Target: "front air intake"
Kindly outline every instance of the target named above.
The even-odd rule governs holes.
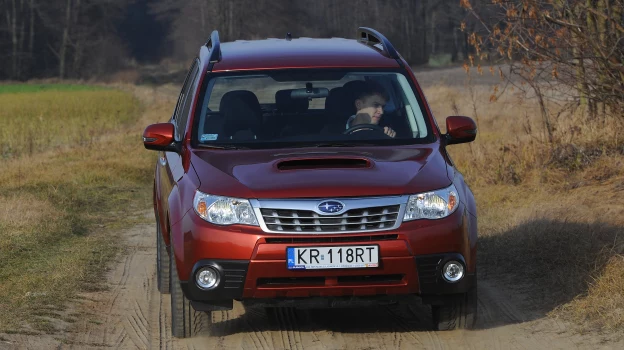
[[[359,158],[321,158],[319,159],[300,159],[283,161],[277,164],[277,168],[280,170],[313,169],[340,168],[367,168],[371,167],[371,163],[368,160]]]

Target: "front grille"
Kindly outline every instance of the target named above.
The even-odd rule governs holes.
[[[313,233],[338,231],[343,232],[348,232],[371,231],[383,229],[388,229],[394,226],[397,221],[400,209],[400,205],[390,205],[374,207],[352,209],[340,215],[320,215],[313,211],[307,210],[274,209],[262,208],[261,213],[267,228],[272,231],[287,232],[309,232]]]
[[[392,234],[388,235],[347,236],[327,237],[307,237],[303,238],[298,237],[292,238],[265,238],[266,243],[273,244],[298,243],[333,243],[356,242],[384,241],[389,240],[396,240],[399,236],[396,234]]]

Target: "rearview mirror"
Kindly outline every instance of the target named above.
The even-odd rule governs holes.
[[[458,144],[462,143],[471,142],[475,140],[477,133],[477,127],[475,123],[471,118],[463,116],[449,116],[446,120],[446,125],[447,133],[446,135],[447,145],[454,144]]]
[[[151,150],[167,151],[178,152],[178,148],[174,138],[175,129],[173,124],[169,123],[159,123],[150,125],[144,130],[143,136],[144,148]]]
[[[300,89],[292,89],[290,96],[292,99],[311,98],[321,98],[329,96],[329,88],[302,88]]]

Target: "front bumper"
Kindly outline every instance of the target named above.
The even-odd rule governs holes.
[[[218,303],[234,300],[289,303],[293,300],[321,300],[322,304],[332,301],[376,298],[380,300],[389,296],[411,295],[436,296],[464,293],[476,284],[476,231],[476,225],[470,222],[476,219],[465,212],[461,205],[455,213],[446,218],[438,220],[420,220],[404,223],[397,229],[391,231],[337,235],[300,236],[268,234],[256,227],[233,226],[217,227],[207,223],[190,211],[177,228],[181,242],[175,244],[181,284],[187,299],[201,303]],[[380,265],[376,268],[313,270],[287,270],[285,253],[287,247],[363,245],[364,244],[380,245]],[[194,282],[196,270],[207,264],[217,266],[222,276],[222,282],[214,290],[200,290]],[[441,278],[441,268],[450,258],[464,263],[466,274],[458,283],[449,283]]]
[[[468,273],[460,282],[450,283],[441,278],[441,268],[448,260],[464,261],[463,257],[456,253],[400,258],[382,258],[381,269],[357,269],[358,271],[345,270],[285,271],[285,261],[258,262],[248,261],[204,260],[195,263],[191,277],[202,267],[208,265],[217,269],[222,277],[222,282],[212,290],[201,290],[191,279],[181,284],[187,299],[208,304],[236,300],[252,300],[268,305],[280,305],[299,304],[295,299],[310,299],[300,304],[342,305],[346,302],[351,304],[361,302],[387,303],[395,301],[394,296],[412,294],[428,297],[465,293],[476,284],[476,274]],[[281,276],[276,278],[262,276]],[[370,297],[376,297],[374,301]]]

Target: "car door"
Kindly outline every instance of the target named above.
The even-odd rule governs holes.
[[[182,176],[184,172],[181,155],[175,152],[167,151],[163,152],[159,152],[159,158],[158,162],[160,181],[160,196],[159,200],[162,209],[163,219],[169,211],[169,204],[168,199],[176,183]],[[189,113],[197,80],[199,67],[197,59],[191,66],[188,72],[176,105],[174,112],[170,121],[175,127],[175,139],[177,143],[183,140]],[[167,236],[166,241],[169,241]]]

